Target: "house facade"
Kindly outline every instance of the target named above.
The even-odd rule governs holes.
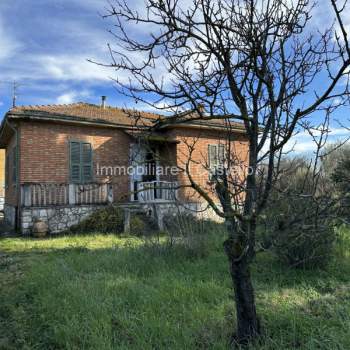
[[[4,206],[5,220],[25,234],[29,234],[35,218],[47,220],[51,232],[60,232],[102,206],[115,202],[126,208],[145,207],[169,210],[175,205],[189,206],[194,209],[205,205],[203,201],[189,185],[186,166],[190,157],[190,172],[194,181],[204,188],[211,186],[208,171],[208,167],[220,158],[220,151],[228,138],[228,132],[235,154],[244,162],[246,161],[248,145],[244,129],[238,122],[228,131],[222,122],[187,122],[185,117],[177,123],[167,123],[175,117],[165,117],[155,114],[81,103],[67,105],[30,106],[13,108],[6,115],[1,125],[0,134],[0,147],[5,149],[6,168],[5,173],[5,202]],[[190,152],[191,144],[196,144]]]

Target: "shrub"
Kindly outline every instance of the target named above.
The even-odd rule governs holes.
[[[137,236],[148,236],[152,235],[158,231],[158,227],[156,222],[153,217],[149,216],[142,213],[135,213],[131,215],[130,222],[130,233]]]
[[[281,261],[291,267],[297,267],[310,268],[323,267],[327,264],[334,253],[334,243],[335,239],[334,220],[336,209],[333,205],[330,189],[322,177],[318,177],[317,182],[306,160],[300,160],[295,164],[286,164],[286,170],[276,184],[271,193],[269,204],[260,223],[265,228],[260,235],[261,244],[265,249],[270,248]]]
[[[96,211],[81,221],[77,224],[71,227],[69,231],[73,233],[93,233],[97,232],[102,233],[114,233],[119,234],[123,232],[124,226],[124,216],[123,211],[120,207],[114,206],[109,206],[102,209]]]
[[[277,230],[275,240],[274,238],[273,250],[280,260],[291,267],[309,268],[310,269],[323,267],[328,264],[333,255],[333,249],[335,238],[335,234],[334,229],[330,224],[323,227],[319,227],[315,225],[311,225],[308,227],[302,227],[296,226],[289,227],[282,230]]]
[[[336,249],[337,257],[342,260],[347,259],[350,255],[350,226],[348,225],[342,225],[336,229]]]

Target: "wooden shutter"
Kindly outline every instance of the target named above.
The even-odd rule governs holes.
[[[224,165],[225,157],[225,146],[223,144],[219,144],[218,147],[218,165]]]
[[[70,179],[73,183],[77,183],[81,182],[81,151],[80,142],[70,142]]]
[[[70,180],[74,183],[84,183],[91,182],[93,179],[92,151],[91,143],[71,141],[70,144]]]
[[[93,176],[92,154],[92,148],[90,143],[82,143],[81,145],[81,149],[82,169],[82,180],[84,183],[88,182],[92,182]]]
[[[217,165],[217,145],[208,145],[208,154],[209,168],[212,169],[216,167]]]

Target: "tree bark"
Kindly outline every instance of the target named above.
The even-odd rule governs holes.
[[[229,238],[224,244],[225,251],[228,257],[230,268],[230,272],[233,284],[235,298],[236,310],[237,329],[232,338],[232,342],[242,345],[246,345],[255,339],[260,335],[260,323],[257,315],[255,301],[255,296],[250,273],[249,262],[246,257],[240,258],[243,252],[238,244]]]

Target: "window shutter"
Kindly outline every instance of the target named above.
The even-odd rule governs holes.
[[[92,150],[91,143],[82,142],[78,142],[72,141],[70,143],[70,180],[74,183],[82,183],[91,182],[93,179]]]
[[[224,165],[225,157],[225,146],[221,144],[219,144],[218,147],[218,165]]]
[[[80,143],[78,142],[70,142],[70,178],[73,183],[77,183],[81,182],[81,170],[80,164],[81,164],[80,160],[81,156],[80,147]]]
[[[91,182],[93,178],[93,174],[92,155],[92,148],[90,143],[82,143],[81,146],[82,154],[82,181],[85,182]]]
[[[217,165],[217,145],[208,145],[208,154],[209,168],[212,169],[216,167]]]

